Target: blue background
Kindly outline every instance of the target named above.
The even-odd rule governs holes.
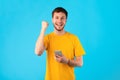
[[[120,42],[120,14],[120,7],[119,5],[120,1],[116,0],[0,0],[0,80],[43,80],[44,78],[46,66],[46,53],[39,57],[35,55],[34,50],[36,41],[39,35],[41,27],[41,20],[45,20],[49,22],[49,26],[46,32],[46,34],[51,33],[49,32],[53,31],[53,26],[51,20],[51,13],[53,9],[59,6],[63,7],[67,10],[69,14],[67,22],[65,29],[70,32],[78,36],[86,52],[86,54],[84,57],[84,63],[83,67],[80,68],[76,67],[75,70],[76,80],[120,80],[120,46],[119,48]]]

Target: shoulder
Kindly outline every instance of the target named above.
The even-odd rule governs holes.
[[[53,32],[50,33],[45,35],[45,37],[49,37],[53,36]]]
[[[69,32],[67,32],[67,36],[68,36],[73,39],[79,38],[76,36],[76,35]]]

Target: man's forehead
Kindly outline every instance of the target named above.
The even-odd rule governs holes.
[[[55,11],[54,16],[66,16],[65,13],[61,12],[56,12]]]

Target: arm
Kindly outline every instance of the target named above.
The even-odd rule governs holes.
[[[68,60],[68,65],[74,67],[79,66],[80,68],[83,64],[83,61],[82,56],[78,56],[80,57],[76,57],[76,61],[75,59],[73,60]]]
[[[36,41],[35,53],[39,56],[42,54],[45,49],[44,42],[44,36],[47,26],[48,28],[48,23],[44,21],[42,21],[42,28],[39,36],[37,42]]]
[[[82,56],[76,57],[76,59],[72,60],[67,59],[63,54],[63,56],[55,55],[55,59],[59,62],[67,64],[72,67],[76,67],[77,66],[81,67],[83,65],[83,61]]]

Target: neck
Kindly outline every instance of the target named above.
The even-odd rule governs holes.
[[[66,33],[65,32],[64,30],[60,31],[54,30],[54,33],[58,35],[62,35]]]

